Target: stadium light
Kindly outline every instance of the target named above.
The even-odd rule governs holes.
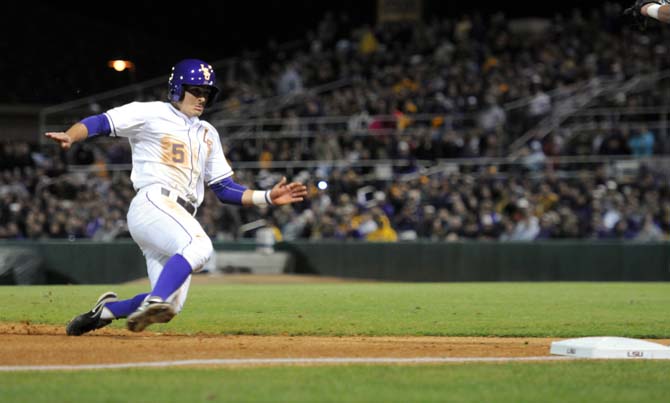
[[[112,60],[108,61],[108,67],[113,68],[116,72],[121,72],[127,69],[131,71],[135,70],[135,66],[133,62],[125,60]]]

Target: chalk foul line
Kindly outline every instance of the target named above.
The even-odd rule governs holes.
[[[21,371],[47,371],[70,370],[89,370],[168,367],[187,366],[207,366],[211,365],[232,366],[277,365],[332,364],[428,364],[451,363],[484,363],[507,362],[575,360],[574,358],[561,356],[532,356],[530,357],[425,357],[403,358],[377,357],[336,357],[314,358],[251,358],[229,359],[204,359],[125,363],[102,364],[52,365],[34,365],[0,366],[0,372]]]

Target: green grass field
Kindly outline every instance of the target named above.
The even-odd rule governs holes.
[[[373,335],[492,336],[554,337],[573,337],[597,335],[611,335],[645,338],[670,338],[670,285],[663,283],[459,283],[453,284],[356,283],[348,284],[250,285],[193,285],[184,312],[167,325],[151,327],[157,330],[181,333],[249,334],[268,335]],[[66,286],[0,287],[0,321],[63,324],[74,315],[89,309],[101,292],[112,289],[123,298],[145,291],[144,286]],[[122,328],[125,323],[119,322],[112,325]]]
[[[352,284],[256,285],[193,285],[184,312],[167,325],[155,326],[151,330],[189,334],[200,333],[277,335],[464,336],[579,337],[586,336],[621,336],[637,338],[670,338],[670,285],[663,283],[459,283],[453,284],[356,283]],[[365,365],[251,368],[189,368],[45,372],[0,372],[0,401],[344,401],[628,401],[635,402],[666,401],[670,391],[670,361],[580,361],[535,363],[480,363],[410,366]],[[64,286],[0,287],[0,322],[28,322],[61,325],[75,314],[88,309],[100,292],[113,289],[124,298],[145,290],[142,286]],[[125,324],[120,321],[111,326],[122,328]]]

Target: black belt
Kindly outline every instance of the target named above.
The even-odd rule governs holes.
[[[191,203],[179,196],[178,197],[177,195],[176,202],[184,208],[189,214],[193,215],[195,211],[195,206]],[[165,188],[161,188],[161,191],[162,195],[166,196],[170,196],[171,191]]]

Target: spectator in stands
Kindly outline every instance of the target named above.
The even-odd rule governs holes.
[[[478,116],[478,125],[483,131],[485,135],[492,134],[501,135],[507,118],[505,111],[498,103],[494,95],[488,94],[485,99],[485,106]]]
[[[624,133],[618,130],[614,130],[607,135],[604,139],[599,149],[599,154],[604,155],[626,155],[630,154],[630,149],[628,146],[628,142]]]
[[[536,238],[540,232],[539,219],[532,213],[533,208],[527,199],[523,198],[517,201],[511,212],[511,221],[509,222],[503,235],[501,235],[501,240],[512,241],[528,241],[536,239]]]
[[[435,229],[435,223],[438,222],[441,227],[443,225],[442,220],[437,218],[437,210],[433,205],[429,204],[423,205],[416,232],[418,238],[422,239],[426,239],[432,237],[432,233]]]
[[[372,219],[376,225],[376,229],[368,233],[365,237],[366,241],[389,242],[394,242],[398,240],[398,235],[392,227],[389,219],[383,211],[379,208],[373,208],[372,212]]]
[[[528,125],[528,129],[534,126],[551,111],[551,99],[549,95],[544,92],[539,82],[539,78],[534,77],[535,82],[532,88],[532,98],[529,105],[528,114],[529,118]]]
[[[546,159],[541,142],[538,140],[534,139],[528,145],[523,147],[520,154],[521,156],[521,160],[525,168],[532,172],[536,172],[542,170],[544,166]]]
[[[284,66],[284,70],[278,79],[277,86],[277,91],[278,95],[283,96],[293,95],[301,93],[303,90],[303,80],[301,74],[299,73],[297,65],[293,63],[289,63]]]
[[[558,237],[560,229],[559,230],[560,219],[559,215],[553,211],[548,211],[542,215],[539,222],[540,228],[538,233],[535,238],[537,240],[546,240]]]
[[[309,239],[313,231],[313,227],[315,218],[314,213],[308,209],[299,214],[294,214],[288,222],[283,227],[281,231],[284,240],[289,241],[299,239]]]
[[[667,239],[660,227],[656,223],[654,220],[653,215],[646,213],[642,227],[635,237],[634,239],[641,242],[660,241]]]
[[[620,240],[633,239],[636,235],[635,231],[630,227],[628,222],[625,218],[621,218],[607,235],[606,238],[609,239],[616,239]]]
[[[628,146],[634,156],[643,157],[652,155],[654,151],[655,137],[653,133],[646,127],[642,127],[639,131],[635,131],[630,137],[628,141]]]

